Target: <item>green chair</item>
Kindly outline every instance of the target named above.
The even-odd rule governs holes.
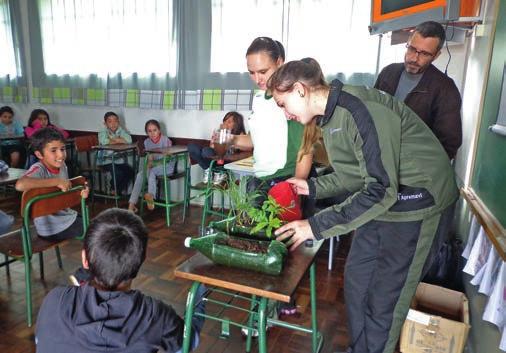
[[[204,202],[201,221],[201,229],[203,230],[206,225],[207,216],[212,215],[224,218],[227,216],[224,205],[225,195],[227,190],[226,186],[217,186],[213,185],[212,174],[215,172],[224,172],[223,167],[216,164],[216,161],[212,160],[209,168],[210,172],[210,175],[206,183],[201,182],[192,186],[190,173],[188,173],[187,190],[187,195],[188,205],[190,200],[202,197],[204,198]],[[220,207],[217,211],[213,209],[215,191],[220,194]],[[195,196],[191,196],[191,191],[194,190],[198,192]]]
[[[75,237],[82,240],[89,224],[89,215],[85,200],[81,196],[81,192],[85,187],[85,178],[81,176],[70,179],[72,183],[72,188],[65,192],[60,191],[57,187],[39,188],[29,190],[23,193],[21,201],[21,213],[23,221],[21,229],[6,234],[0,237],[0,252],[7,256],[23,262],[25,269],[25,277],[27,321],[28,326],[32,325],[31,275],[31,259],[34,254],[39,254],[40,271],[41,279],[44,279],[43,251],[53,248],[55,249],[59,267],[62,268],[61,256],[58,247],[68,240],[48,240],[38,236],[35,229],[31,224],[31,220],[37,217],[45,216],[53,214],[58,211],[63,209],[80,205],[83,222],[83,232]]]
[[[170,154],[165,154],[162,158],[152,161],[152,167],[163,165],[163,175],[158,177],[157,180],[162,182],[162,189],[158,188],[159,191],[163,190],[163,198],[158,198],[154,201],[154,205],[156,206],[165,208],[167,226],[170,227],[170,214],[171,208],[179,205],[183,205],[183,223],[186,215],[186,210],[189,203],[187,200],[187,188],[188,176],[190,173],[190,166],[189,155],[186,149]],[[148,170],[147,166],[148,162],[148,155],[152,152],[146,151],[146,155],[144,158],[143,178],[141,194],[140,211],[141,216],[143,215],[144,205],[147,203],[143,196],[145,194],[146,190],[148,176],[147,175]],[[171,186],[170,181],[183,178],[183,201],[175,201],[171,199]],[[175,161],[175,169],[174,173],[170,174],[167,173],[167,166],[173,161]]]

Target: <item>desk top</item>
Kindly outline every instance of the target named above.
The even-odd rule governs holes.
[[[7,173],[1,174],[0,175],[0,185],[10,184],[15,182],[20,178],[23,176],[26,171],[26,169],[13,168],[9,168]]]
[[[254,165],[253,158],[251,155],[250,157],[243,159],[230,163],[224,165],[224,168],[240,174],[251,175],[255,174],[254,173]]]
[[[245,159],[247,159],[252,156],[252,151],[243,151],[231,154],[226,154],[222,159],[226,162],[233,162]],[[220,160],[220,158],[216,155],[215,155],[211,157],[211,159],[216,160]]]
[[[168,147],[162,148],[148,149],[144,151],[147,153],[158,154],[169,155],[173,155],[187,152],[188,151],[187,146],[181,145],[176,145]]]
[[[299,246],[294,252],[290,252],[284,266],[283,270],[279,276],[269,275],[247,270],[215,264],[200,253],[198,253],[178,266],[175,270],[175,276],[182,278],[249,294],[253,294],[267,298],[289,303],[290,299],[304,275],[312,263],[316,254],[324,241],[314,241],[314,245],[310,248],[303,245]]]
[[[25,136],[24,135],[12,136],[14,135],[1,134],[0,136],[0,140],[24,140],[25,138]]]
[[[92,148],[96,150],[100,150],[121,151],[126,151],[130,150],[135,149],[138,147],[136,143],[131,143],[133,144],[119,144],[101,145],[93,146]]]

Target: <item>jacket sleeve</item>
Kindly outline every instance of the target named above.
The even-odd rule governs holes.
[[[433,120],[432,130],[443,146],[448,155],[450,160],[454,158],[458,150],[462,143],[462,126],[460,109],[461,111],[461,97],[459,92],[452,80],[449,84],[442,87],[440,92],[436,96],[436,101],[433,105],[433,109],[431,113]]]
[[[98,134],[99,145],[108,145],[110,142],[109,136],[106,130],[100,130]]]
[[[328,174],[308,179],[309,194],[309,198],[316,199],[321,199],[335,196],[347,191],[343,186],[340,180],[338,173],[334,171]]]
[[[354,146],[353,150],[359,166],[363,186],[343,202],[330,207],[309,218],[309,223],[316,239],[321,239],[349,232],[372,220],[387,211],[397,200],[398,180],[398,165],[399,161],[401,128],[399,119],[393,119],[384,118],[396,113],[377,103],[370,109],[359,101],[359,111],[355,114],[361,116],[357,120],[350,115],[346,129],[348,136],[353,142]],[[369,111],[373,111],[382,118],[377,120],[385,125],[377,126]],[[316,189],[316,194],[320,193]]]
[[[120,133],[120,137],[124,139],[128,144],[132,143],[132,139],[131,135],[127,133],[124,129],[121,129]]]

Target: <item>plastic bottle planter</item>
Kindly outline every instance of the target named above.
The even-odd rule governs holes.
[[[209,259],[218,264],[246,269],[273,275],[279,275],[282,271],[284,260],[288,252],[286,246],[282,243],[278,241],[260,241],[244,239],[230,236],[222,232],[218,232],[213,234],[198,238],[193,238],[189,237],[185,239],[185,246],[196,249]]]
[[[208,227],[216,231],[220,231],[232,236],[235,236],[249,239],[258,240],[272,240],[266,235],[265,230],[261,230],[255,233],[251,233],[254,226],[244,226],[238,225],[236,221],[236,217],[232,217],[223,220],[210,222]]]

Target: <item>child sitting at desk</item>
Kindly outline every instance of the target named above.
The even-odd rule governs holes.
[[[27,138],[31,138],[34,133],[41,129],[46,127],[51,128],[60,132],[65,140],[71,135],[67,131],[55,125],[50,122],[50,118],[48,112],[42,109],[36,109],[31,112],[29,119],[28,125],[25,129],[25,134]]]
[[[216,155],[214,148],[212,138],[209,147],[203,147],[197,144],[188,144],[187,148],[191,158],[199,164],[199,165],[204,171],[203,183],[207,183],[208,181],[210,171],[209,170],[212,156]],[[244,135],[246,134],[243,117],[239,112],[231,111],[226,113],[220,126],[220,128],[231,130],[232,135]],[[217,173],[213,182],[216,184],[220,184],[223,180],[223,176],[227,174]],[[243,149],[247,151],[252,149]]]
[[[7,106],[0,107],[0,137],[2,140],[0,145],[2,157],[7,160],[10,166],[18,169],[22,164],[25,157],[25,149],[23,145],[23,141],[20,139],[11,139],[14,137],[22,137],[24,136],[22,124],[17,119],[13,119],[14,113],[11,107]]]
[[[144,198],[147,202],[147,207],[150,211],[154,209],[154,198],[156,194],[157,184],[157,177],[163,175],[163,165],[159,165],[152,167],[152,161],[162,158],[162,155],[152,154],[147,154],[148,162],[147,167],[148,191],[144,196]],[[153,119],[146,122],[145,127],[145,131],[149,137],[144,140],[144,146],[145,150],[169,147],[172,146],[172,142],[168,137],[161,134],[161,130],[159,122]],[[139,172],[136,177],[129,202],[128,211],[137,212],[136,204],[139,198],[143,184],[143,163],[141,163],[141,167]],[[175,167],[175,160],[169,162],[166,167],[166,175],[170,175],[174,173]]]
[[[65,163],[66,151],[64,139],[61,133],[56,130],[49,128],[43,128],[34,133],[30,141],[35,155],[39,161],[32,165],[29,169],[16,183],[16,190],[23,192],[31,189],[45,187],[51,187],[56,186],[62,191],[68,191],[72,186],[68,178],[67,168]],[[35,218],[34,221],[35,227],[39,236],[46,237],[57,240],[72,238],[81,235],[82,231],[82,219],[77,212],[68,208],[54,214]],[[82,193],[83,198],[87,198],[88,194],[87,187]]]
[[[43,302],[39,311],[35,334],[38,353],[94,352],[103,351],[146,353],[151,351],[176,352],[181,350],[184,331],[184,321],[171,306],[131,288],[132,283],[146,257],[148,230],[139,217],[126,210],[114,208],[100,213],[90,224],[85,236],[82,253],[82,263],[84,268],[89,270],[92,279],[85,285],[58,287],[49,292]],[[198,345],[200,331],[205,321],[202,317],[195,315],[192,321],[192,350]],[[202,284],[197,293],[196,313],[204,314],[205,302],[201,300],[206,288]]]
[[[120,126],[119,117],[113,112],[107,112],[104,116],[104,122],[105,128],[98,133],[99,145],[128,144],[132,143],[132,137]],[[118,194],[126,192],[129,183],[133,177],[133,168],[129,165],[125,156],[119,156],[114,158],[114,173],[116,177],[116,185]],[[97,165],[102,166],[103,170],[112,174],[113,167],[112,162],[112,157],[113,151],[104,151],[99,151],[97,162]],[[115,194],[114,189],[114,181],[111,176],[110,186],[111,194]]]

